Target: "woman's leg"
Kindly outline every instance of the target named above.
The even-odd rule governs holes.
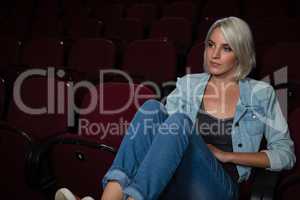
[[[188,146],[192,128],[192,123],[187,115],[180,113],[175,113],[167,118],[157,129],[156,134],[148,151],[131,182],[128,186],[124,188],[124,193],[136,200],[153,200],[157,199],[172,177],[182,159],[183,156]]]
[[[168,116],[165,108],[160,102],[153,100],[149,100],[143,104],[135,115],[123,139],[117,154],[114,160],[112,165],[104,177],[102,181],[104,187],[107,185],[108,181],[113,182],[106,187],[104,193],[113,193],[109,191],[115,191],[115,195],[119,195],[117,191],[125,187],[129,184],[135,175],[138,169],[140,164],[143,160],[151,145],[152,141],[155,136],[155,131],[158,126],[163,123]]]
[[[192,122],[185,114],[177,113],[168,117],[161,104],[154,101],[149,101],[141,108],[148,109],[159,108],[155,115],[146,115],[139,111],[135,117],[129,130],[122,143],[116,158],[111,168],[103,180],[104,184],[109,180],[114,180],[120,184],[125,194],[132,197],[136,200],[145,199],[150,200],[157,199],[161,192],[171,180],[167,193],[171,194],[171,199],[186,199],[190,200],[209,199],[234,199],[237,194],[237,187],[207,147],[204,141],[192,130]],[[144,121],[148,120],[150,125],[147,130]],[[160,124],[158,128],[153,128],[153,124]],[[133,128],[141,127],[142,129],[133,130]]]
[[[169,184],[161,196],[160,200],[186,199],[189,200],[216,200],[220,199],[225,200],[229,200],[238,199],[238,186],[231,178],[223,168],[222,166],[208,148],[206,144],[200,135],[194,130],[192,136],[191,136],[189,145],[184,155],[182,160],[173,177]]]
[[[132,197],[136,200],[145,199],[149,200],[156,199],[172,177],[176,169],[180,162],[189,142],[189,139],[192,127],[192,123],[187,115],[179,113],[174,114],[168,117],[164,107],[156,102],[150,101],[145,104],[142,109],[147,110],[147,108],[152,111],[156,109],[158,112],[153,116],[139,112],[137,113],[127,134],[122,142],[121,146],[111,168],[105,176],[103,180],[104,187],[108,181],[114,181],[118,182],[126,195]],[[130,136],[134,136],[132,140]]]

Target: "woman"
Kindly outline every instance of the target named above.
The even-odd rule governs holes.
[[[179,199],[213,199],[238,199],[239,194],[238,185],[249,178],[253,166],[275,171],[292,168],[295,162],[294,147],[289,135],[287,124],[282,114],[273,88],[266,83],[250,79],[246,77],[255,65],[255,52],[251,32],[247,24],[241,19],[234,17],[228,17],[217,21],[213,24],[208,32],[205,42],[204,65],[206,73],[187,75],[177,80],[176,88],[167,98],[167,102],[165,106],[154,100],[147,101],[136,114],[122,142],[115,160],[103,179],[104,191],[101,200],[117,200],[126,199],[130,200]],[[264,135],[267,140],[267,148],[259,151],[260,142]]]

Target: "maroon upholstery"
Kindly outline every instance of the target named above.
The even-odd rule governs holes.
[[[31,147],[32,142],[29,136],[24,133],[19,132],[12,129],[3,128],[2,123],[0,126],[0,154],[1,158],[0,173],[1,178],[0,183],[0,191],[2,199],[34,199],[39,200],[43,199],[41,194],[31,189],[28,185],[26,180],[25,169],[26,157]]]
[[[0,31],[0,35],[2,36],[9,37],[13,37],[19,39],[17,40],[22,40],[27,39],[30,29],[31,20],[31,16],[30,13],[24,14],[20,13],[19,15],[16,7],[15,13],[8,17],[1,20],[0,21],[1,28]]]
[[[52,164],[58,187],[66,187],[70,189],[79,196],[83,196],[90,195],[96,199],[100,198],[101,190],[101,179],[110,166],[114,158],[114,154],[100,147],[100,144],[111,146],[117,149],[127,128],[126,123],[130,123],[139,106],[148,99],[153,97],[153,92],[144,86],[140,85],[131,85],[127,83],[105,83],[102,85],[97,85],[97,105],[90,113],[80,115],[79,121],[86,120],[85,124],[89,124],[87,128],[81,128],[81,122],[79,122],[79,130],[77,135],[64,135],[62,140],[51,146],[50,160]],[[87,94],[84,99],[82,107],[85,108],[90,104],[91,95]],[[125,109],[114,113],[107,113],[110,111],[123,108]],[[72,143],[65,142],[71,139],[76,141]],[[98,128],[103,126],[103,131]],[[128,101],[128,106],[124,106]]]
[[[155,5],[160,9],[164,7],[165,4],[166,6],[167,2],[168,1],[162,0],[139,0],[139,2],[144,3],[150,3]]]
[[[285,44],[281,44],[273,45],[268,48],[266,48],[264,53],[262,57],[261,66],[258,66],[260,70],[260,78],[262,78],[266,76],[270,76],[272,77],[276,71],[281,69],[287,66],[288,72],[288,80],[299,80],[299,76],[298,57],[298,52],[300,52],[300,45],[295,43],[294,44],[286,43]]]
[[[107,38],[118,39],[126,44],[128,44],[133,41],[143,39],[144,35],[144,29],[143,24],[139,19],[135,18],[126,18],[118,21],[118,23],[116,23],[105,30],[105,35]]]
[[[86,73],[88,77],[99,77],[99,70],[104,69],[109,69],[114,67],[115,61],[115,49],[114,45],[110,40],[102,39],[80,39],[75,42],[72,46],[69,56],[69,60],[68,64],[69,68]]]
[[[126,50],[124,58],[123,69],[133,76],[138,77],[143,80],[149,80],[153,81],[157,83],[161,83],[165,81],[171,81],[175,79],[176,75],[176,53],[175,49],[169,42],[161,40],[152,40],[139,40],[131,43]]]
[[[300,42],[300,38],[298,37],[300,33],[300,30],[297,28],[300,22],[299,19],[296,19],[284,17],[274,17],[270,18],[257,20],[257,19],[248,20],[248,22],[252,30],[255,42],[258,45],[274,45],[274,43],[280,43],[285,42],[298,43]]]
[[[141,20],[142,24],[146,26],[146,27],[150,27],[154,20],[155,21],[158,15],[156,7],[155,8],[154,4],[146,3],[139,3],[141,4],[137,4],[130,6],[127,10],[127,18],[135,18]]]
[[[209,29],[214,22],[219,18],[216,17],[207,17],[201,21],[197,29],[197,40],[200,42],[204,42]]]
[[[44,39],[36,39],[32,40],[27,43],[24,44],[21,62],[23,64],[33,68],[37,68],[58,67],[63,67],[64,65],[64,42],[56,39],[46,38],[42,38]]]
[[[52,16],[43,16],[34,20],[32,24],[32,29],[31,34],[32,38],[43,38],[47,37],[56,38],[62,38],[63,34],[63,23],[59,18],[58,16],[54,15]]]
[[[62,3],[63,8],[63,12],[65,16],[73,16],[75,12],[76,14],[77,15],[84,15],[85,13],[85,9],[84,5],[83,5],[81,0],[63,0]]]
[[[289,116],[288,121],[291,138],[293,139],[295,146],[295,153],[298,161],[299,158],[300,160],[300,140],[299,127],[300,109],[300,105],[299,107],[292,111],[290,115]],[[296,162],[296,164],[294,168],[295,171],[300,174],[300,163],[298,162]]]
[[[15,11],[18,16],[23,16],[30,15],[32,12],[34,8],[34,0],[29,0],[26,2],[25,2],[21,0],[16,0],[15,3],[15,10],[17,11]]]
[[[30,0],[25,2],[21,0],[16,0],[13,14],[7,19],[8,24],[10,28],[9,28],[7,34],[8,32],[9,36],[13,36],[21,40],[27,39],[28,35],[30,31],[30,26],[34,8],[34,0]]]
[[[251,18],[261,19],[264,18],[270,18],[278,16],[283,16],[286,14],[284,10],[286,6],[285,4],[284,6],[284,1],[279,0],[275,0],[271,2],[266,1],[262,1],[258,2],[250,0],[245,0],[243,3],[243,7],[245,14],[246,17]]]
[[[182,17],[189,21],[189,22],[193,22],[195,21],[196,13],[196,6],[191,2],[174,2],[169,5],[166,6],[164,10],[163,16],[168,17]]]
[[[204,42],[198,42],[191,48],[189,53],[187,57],[186,69],[188,67],[191,69],[190,73],[200,73],[204,71],[203,68],[203,64],[204,54],[205,46]]]
[[[124,9],[124,6],[121,4],[99,4],[101,5],[96,5],[92,7],[93,9],[93,13],[97,19],[103,21],[106,26],[110,26],[109,25],[114,23],[122,18]]]
[[[295,166],[292,170],[284,172],[281,179],[280,183],[278,187],[278,191],[277,193],[278,199],[287,200],[293,200],[298,198],[299,191],[300,187],[300,166],[299,162],[296,162]],[[295,149],[296,159],[298,160],[300,157],[300,142],[299,127],[300,107],[296,108],[298,109],[293,110],[289,116],[288,122],[289,126],[290,133],[295,145]]]
[[[165,17],[167,18],[163,18],[160,20],[155,22],[153,25],[150,36],[152,38],[161,38],[166,39],[174,43],[174,44],[178,51],[186,50],[186,49],[190,47],[192,38],[192,34],[191,23],[185,19],[180,17]]]
[[[21,104],[18,99],[14,98],[11,101],[8,111],[7,117],[7,121],[10,125],[19,129],[27,133],[36,140],[44,140],[50,136],[59,135],[66,131],[68,126],[68,118],[67,107],[68,103],[67,92],[67,85],[65,82],[56,80],[49,77],[49,81],[46,77],[32,77],[24,80],[21,85],[20,92],[22,102],[28,107],[36,109],[44,108],[44,110],[39,113],[32,114],[22,110]],[[58,85],[58,81],[61,89],[58,92]],[[15,90],[15,91],[17,95],[17,90]],[[47,84],[47,80],[49,83]],[[15,86],[17,85],[15,82]]]
[[[222,1],[214,0],[210,0],[208,1],[207,1],[203,9],[202,10],[201,17],[202,15],[201,19],[204,19],[208,17],[216,17],[220,18],[223,17],[236,16],[240,16],[240,5],[238,0],[232,0]]]
[[[0,118],[1,120],[4,116],[4,106],[6,94],[6,90],[5,92],[6,89],[4,81],[0,76]]]
[[[59,15],[61,11],[60,8],[60,2],[58,1],[48,0],[44,0],[42,1],[38,1],[36,2],[35,15],[34,19],[32,26],[31,34],[33,38],[42,37],[50,37],[61,38],[63,34],[63,24],[60,20],[60,19]]]
[[[103,29],[104,25],[102,21],[95,19],[89,18],[82,16],[72,16],[67,22],[67,33],[68,37],[74,40],[76,40],[82,38],[96,38],[101,36]]]
[[[153,98],[153,92],[149,89],[142,85],[136,85],[125,83],[106,83],[97,86],[98,94],[98,99],[96,108],[92,112],[85,114],[80,115],[79,120],[79,135],[95,138],[103,143],[117,148],[119,145],[126,129],[125,125],[130,122],[138,108],[148,99]],[[87,93],[83,99],[81,108],[86,108],[90,105],[91,99],[90,93]],[[91,124],[90,129],[85,128],[87,124]],[[105,132],[106,128],[110,128],[110,132]],[[98,125],[98,128],[92,125]],[[118,127],[114,126],[118,125]]]
[[[37,17],[42,17],[57,16],[59,13],[59,1],[48,0],[44,0],[42,1],[38,1],[36,7],[36,13]]]
[[[101,180],[105,173],[109,168],[114,158],[114,154],[108,151],[106,151],[97,146],[97,143],[92,139],[86,138],[82,140],[82,137],[77,135],[68,134],[63,137],[62,141],[67,141],[71,139],[78,141],[73,143],[67,143],[61,142],[51,145],[51,151],[49,157],[58,188],[66,187],[72,191],[78,196],[83,197],[89,195],[95,199],[99,199],[101,192],[102,194]],[[95,144],[91,146],[84,143],[88,142]],[[83,143],[77,142],[83,140]]]
[[[17,64],[18,62],[17,56],[19,52],[20,48],[20,44],[22,44],[15,38],[11,38],[3,37],[1,38],[0,39],[0,68],[6,68],[9,66],[7,65]]]

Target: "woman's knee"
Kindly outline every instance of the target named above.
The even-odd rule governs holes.
[[[165,113],[167,113],[165,106],[160,102],[154,99],[149,99],[151,100],[148,100],[141,106],[139,110],[147,112],[157,111],[161,111]]]
[[[191,120],[187,114],[177,112],[169,116],[168,120],[166,121],[171,130],[177,130],[178,134],[180,135],[184,135],[189,136],[192,134],[193,124]]]

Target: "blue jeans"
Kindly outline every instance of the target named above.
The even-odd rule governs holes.
[[[118,152],[114,160],[112,165],[102,180],[104,188],[109,180],[117,181],[122,187],[125,198],[130,196],[137,200],[173,199],[202,200],[225,200],[238,199],[238,186],[224,170],[222,166],[213,155],[201,137],[197,132],[188,116],[182,113],[176,113],[168,116],[166,109],[160,102],[153,100],[148,100],[138,111],[132,121],[123,139]]]

